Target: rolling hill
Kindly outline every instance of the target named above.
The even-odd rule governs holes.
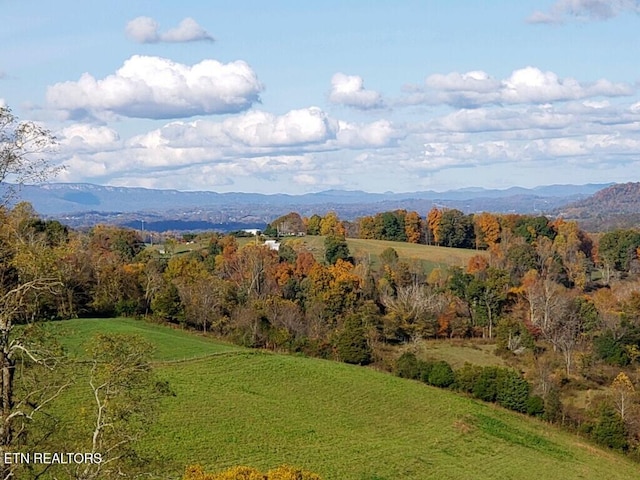
[[[317,472],[326,480],[472,479],[544,479],[549,478],[607,480],[637,479],[640,465],[618,454],[598,448],[579,437],[559,430],[545,423],[442,390],[366,368],[322,360],[243,349],[219,343],[200,336],[138,321],[122,319],[58,322],[55,327],[65,332],[64,341],[81,355],[80,345],[94,332],[103,330],[138,333],[157,345],[156,361],[159,376],[169,382],[177,396],[165,399],[152,432],[138,447],[142,453],[162,460],[164,474],[159,478],[178,479],[185,464],[201,463],[208,471],[218,471],[232,465],[245,464],[264,469],[286,463]]]
[[[633,226],[637,226],[640,220],[640,182],[631,182],[623,184],[616,184],[599,191],[587,198],[568,205],[555,211],[566,218],[578,220],[585,229],[592,231],[604,231],[616,228],[627,228]]]

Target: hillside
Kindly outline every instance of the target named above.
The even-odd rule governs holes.
[[[637,224],[640,219],[640,182],[630,182],[629,183],[612,185],[583,200],[568,205],[557,211],[565,218],[579,220],[583,228],[593,231],[603,231],[615,228],[626,228]]]
[[[157,355],[159,375],[170,383],[177,396],[165,399],[158,420],[151,434],[140,447],[143,453],[163,460],[165,478],[178,479],[184,464],[200,463],[213,472],[238,463],[265,469],[286,462],[320,473],[325,480],[476,479],[516,478],[525,480],[550,478],[577,479],[636,479],[640,466],[621,456],[595,447],[579,437],[558,430],[544,423],[448,392],[365,368],[321,360],[253,351],[218,344],[203,337],[129,319],[60,321],[55,326],[66,331],[66,342],[77,347],[95,330],[129,331],[141,334],[157,345],[162,353]],[[173,350],[166,349],[174,335]]]

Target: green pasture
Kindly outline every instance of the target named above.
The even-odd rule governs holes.
[[[182,331],[132,320],[75,320],[56,324],[65,334],[65,342],[81,353],[83,344],[96,331],[130,332],[140,334],[156,345],[157,372],[161,379],[168,381],[175,394],[162,400],[161,410],[150,433],[138,447],[142,455],[160,460],[164,479],[179,479],[185,465],[199,463],[211,472],[240,464],[265,469],[286,463],[317,472],[326,480],[471,479],[591,479],[616,480],[640,478],[640,465],[618,454],[597,448],[582,438],[559,430],[545,423],[458,395],[367,368],[320,360],[237,348]],[[73,395],[76,410],[83,400]]]
[[[118,334],[137,334],[143,337],[153,344],[155,348],[152,360],[160,362],[192,359],[224,352],[239,350],[236,346],[213,340],[209,337],[159,324],[127,318],[116,318],[112,319],[76,319],[55,323],[54,326],[58,329],[60,341],[71,356],[82,357],[85,353],[86,344],[95,333]]]

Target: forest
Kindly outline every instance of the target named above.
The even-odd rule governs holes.
[[[247,237],[205,232],[177,238],[168,236],[162,245],[145,245],[139,231],[100,224],[87,231],[75,231],[54,220],[42,220],[27,203],[0,210],[0,308],[5,334],[11,325],[27,325],[38,319],[54,320],[81,317],[136,316],[197,331],[247,347],[294,353],[373,367],[490,402],[564,426],[602,444],[638,457],[640,445],[640,413],[636,391],[640,353],[640,231],[618,230],[591,237],[574,222],[537,216],[480,214],[466,215],[459,211],[431,209],[423,218],[418,212],[392,211],[350,222],[341,221],[334,213],[302,219],[296,212],[275,220],[264,232],[280,240],[278,251],[263,244],[264,237]],[[443,248],[465,248],[473,251],[468,264],[426,269],[412,258],[400,258],[393,247],[386,248],[374,262],[369,255],[353,255],[347,244],[350,237],[439,245]],[[495,346],[495,352],[507,362],[505,367],[466,364],[460,369],[420,354],[416,346],[425,341],[452,341],[458,338]],[[113,345],[99,345],[97,351],[113,360],[118,354]],[[323,251],[311,250],[305,239],[321,235]],[[581,405],[572,399],[586,392],[589,398]],[[12,341],[5,338],[5,352]]]

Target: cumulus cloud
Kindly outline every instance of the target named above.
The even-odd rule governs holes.
[[[367,124],[361,125],[340,121],[336,137],[337,143],[341,146],[349,148],[365,148],[386,147],[394,144],[401,135],[388,120],[380,120]]]
[[[331,80],[331,91],[328,99],[333,103],[364,110],[383,107],[383,103],[381,95],[376,91],[364,89],[364,80],[360,76],[350,75],[346,75],[342,73],[335,73]]]
[[[182,20],[177,27],[170,29],[164,33],[159,31],[159,25],[157,21],[150,17],[142,16],[134,19],[127,23],[125,30],[127,36],[134,41],[138,43],[157,43],[161,42],[180,43],[199,41],[214,41],[213,37],[193,19],[188,17]]]
[[[362,124],[356,124],[333,119],[318,107],[310,107],[303,109],[297,109],[278,116],[267,112],[254,110],[217,122],[202,120],[191,122],[173,122],[161,128],[133,138],[130,142],[135,145],[151,149],[163,147],[178,148],[194,148],[215,149],[216,155],[242,156],[279,152],[301,151],[306,152],[319,152],[339,149],[385,148],[392,145],[400,135],[391,123],[385,120]]]
[[[47,89],[47,102],[50,107],[68,112],[72,118],[109,113],[129,117],[158,119],[187,117],[197,115],[235,113],[246,109],[259,100],[259,95],[263,88],[255,73],[247,63],[239,61],[224,64],[214,60],[205,60],[192,66],[182,64],[161,57],[135,55],[124,62],[123,66],[113,74],[99,80],[87,72],[76,82],[71,81],[55,84]]]
[[[281,116],[277,116],[263,111],[252,111],[238,117],[226,120],[222,126],[223,132],[230,137],[246,145],[259,147],[300,145],[323,142],[335,137],[336,126],[321,109],[314,107],[305,109],[293,110]]]
[[[215,122],[209,120],[173,121],[160,128],[122,140],[114,130],[104,126],[77,124],[69,126],[59,132],[62,159],[69,168],[64,179],[70,181],[77,175],[93,176],[102,182],[104,178],[129,180],[153,173],[154,177],[169,171],[191,172],[205,168],[219,179],[250,176],[270,180],[279,176],[288,176],[290,182],[300,185],[308,184],[312,176],[324,186],[329,181],[316,164],[315,154],[329,154],[351,150],[380,149],[394,145],[399,135],[390,122],[383,121],[361,124],[354,124],[334,119],[317,107],[307,107],[279,115],[253,110]],[[319,169],[320,174],[311,172]]]
[[[60,145],[76,152],[80,151],[87,152],[103,151],[113,149],[118,146],[120,139],[119,134],[114,130],[105,126],[96,126],[88,124],[75,124],[62,129],[57,136]]]
[[[604,21],[624,13],[640,13],[640,1],[636,0],[558,0],[550,9],[548,12],[536,11],[526,20],[530,23],[539,24],[561,24],[566,22],[567,20],[576,19],[580,21]]]
[[[484,105],[523,104],[527,103],[540,104],[552,102],[563,102],[603,96],[608,97],[631,95],[635,92],[635,88],[629,84],[612,82],[604,79],[592,83],[580,82],[572,78],[561,78],[553,72],[545,72],[535,67],[529,66],[514,71],[507,79],[499,80],[482,71],[473,71],[461,74],[456,72],[445,74],[435,74],[426,78],[424,87],[413,89],[403,102],[409,104],[423,103],[436,105],[444,104],[459,108],[476,108]]]

